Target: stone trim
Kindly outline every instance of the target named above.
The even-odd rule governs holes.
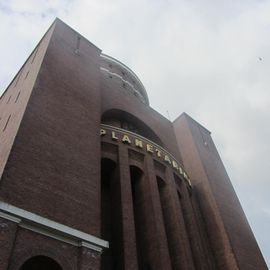
[[[20,227],[33,231],[64,242],[80,247],[81,246],[94,250],[101,253],[104,249],[109,248],[109,242],[91,235],[62,224],[46,218],[25,210],[4,202],[0,201],[0,217],[1,217],[19,224]]]
[[[20,223],[21,221],[22,220],[18,218],[8,214],[0,211],[0,217],[10,221],[12,221],[16,223]]]

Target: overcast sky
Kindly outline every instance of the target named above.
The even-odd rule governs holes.
[[[123,62],[137,74],[145,86],[149,96],[151,106],[165,116],[173,120],[184,111],[210,130],[255,235],[266,260],[270,266],[270,182],[269,178],[270,126],[270,1],[232,0],[138,0],[134,1],[122,0],[8,0],[0,0],[0,60],[0,92],[4,90],[45,32],[56,17],[60,18],[108,54]]]

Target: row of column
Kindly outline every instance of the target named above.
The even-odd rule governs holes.
[[[103,217],[102,223],[108,228],[108,223],[111,229],[107,237],[111,244],[110,257],[117,257],[116,262],[107,262],[107,267],[103,262],[103,269],[109,269],[108,264],[113,265],[112,269],[145,270],[178,270],[213,269],[211,260],[205,251],[209,248],[202,240],[202,235],[203,231],[194,213],[194,203],[189,197],[187,187],[183,184],[177,187],[176,182],[180,183],[181,179],[175,179],[175,176],[171,168],[166,168],[164,178],[157,176],[152,155],[145,155],[142,163],[137,166],[130,165],[128,149],[125,145],[119,145],[118,154],[118,163],[114,171],[114,175],[110,181],[111,205],[110,215],[111,222],[104,222],[109,217]],[[102,211],[107,215],[109,213]]]

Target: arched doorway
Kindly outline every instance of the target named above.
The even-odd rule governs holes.
[[[27,260],[20,268],[20,270],[62,270],[62,267],[54,260],[46,256],[34,256]]]
[[[137,257],[139,270],[152,270],[151,266],[149,263],[149,248],[148,250],[149,242],[145,232],[146,230],[148,217],[147,217],[145,196],[144,175],[143,171],[139,168],[135,166],[131,165],[130,168],[130,175],[132,191],[133,208],[134,214],[134,218],[136,238]]]
[[[122,269],[123,260],[122,257],[123,252],[122,237],[121,196],[118,167],[116,163],[110,159],[106,158],[102,158],[101,161],[101,235],[102,239],[109,241],[110,248],[106,250],[102,253],[101,264],[101,270],[109,270]]]

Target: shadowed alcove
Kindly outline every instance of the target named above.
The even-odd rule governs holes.
[[[115,270],[122,269],[123,265],[123,261],[122,257],[123,255],[122,236],[121,207],[120,190],[119,175],[117,165],[115,162],[107,158],[102,158],[101,161],[101,237],[109,242],[110,247],[102,254],[101,265],[101,270]]]
[[[32,257],[25,262],[20,268],[20,270],[62,270],[62,267],[54,260],[46,256],[34,256],[36,257]]]
[[[155,132],[151,129],[142,121],[136,117],[129,113],[121,110],[112,109],[107,111],[103,113],[101,121],[103,125],[104,124],[105,124],[124,129],[142,136],[156,143],[161,146],[163,146],[163,144],[159,137],[155,134]]]

